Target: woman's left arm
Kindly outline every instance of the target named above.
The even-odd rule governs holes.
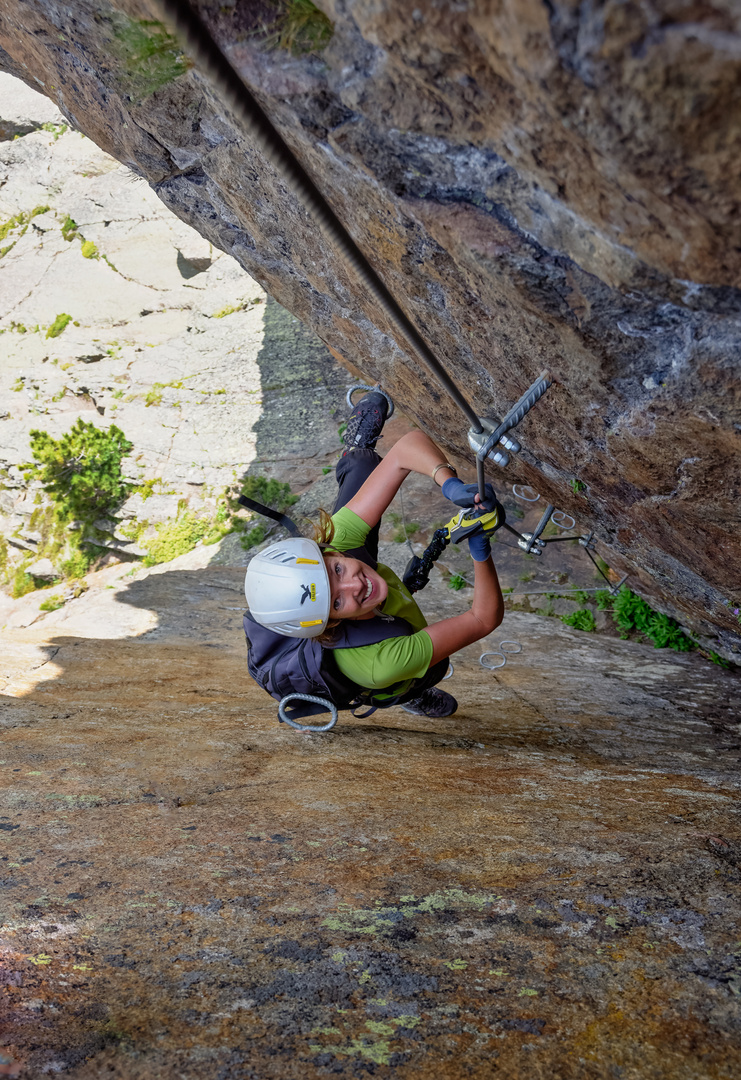
[[[418,430],[405,434],[391,449],[352,499],[348,502],[347,507],[356,514],[371,527],[377,524],[395,496],[404,479],[413,471],[431,476],[435,472],[434,482],[440,486],[455,473],[446,466],[437,470],[437,466],[446,462],[446,457],[428,436]]]
[[[486,636],[500,625],[504,616],[504,603],[495,566],[490,555],[485,561],[473,561],[474,571],[474,592],[472,605],[469,611],[429,625],[424,632],[431,638],[433,646],[432,665]]]

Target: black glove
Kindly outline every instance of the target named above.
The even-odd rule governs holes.
[[[466,484],[457,477],[451,477],[444,482],[441,489],[444,496],[456,505],[466,509],[475,507],[487,512],[492,511],[496,505],[496,497],[492,485],[488,483],[485,486],[485,493],[486,497],[483,502],[475,503],[475,497],[478,493],[478,484]]]

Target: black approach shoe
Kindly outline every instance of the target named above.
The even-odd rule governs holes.
[[[356,449],[374,449],[377,441],[381,434],[389,409],[389,400],[383,393],[374,390],[368,393],[353,407],[344,432],[342,438],[347,450]]]
[[[458,703],[452,695],[435,687],[431,687],[424,691],[420,697],[404,704],[401,708],[411,714],[438,718],[450,716],[456,711]]]

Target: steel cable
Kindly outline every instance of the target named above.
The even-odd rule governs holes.
[[[200,72],[210,79],[256,146],[278,171],[287,185],[365,285],[416,356],[430,369],[478,434],[483,430],[480,419],[361,250],[306,171],[214,40],[207,26],[185,0],[156,0],[164,17],[172,26]]]

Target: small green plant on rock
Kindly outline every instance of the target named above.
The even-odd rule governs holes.
[[[620,635],[627,638],[631,631],[636,631],[653,642],[656,648],[668,647],[678,651],[691,651],[696,644],[686,635],[676,620],[652,609],[647,602],[624,586],[618,593],[614,600],[613,613],[615,621],[623,633]]]
[[[596,625],[594,615],[591,610],[582,608],[568,615],[561,616],[561,620],[567,625],[581,631],[588,632],[594,632]]]
[[[13,216],[0,226],[0,242],[6,239],[10,233],[18,229],[20,230],[18,239],[25,234],[29,225],[33,218],[49,211],[50,207],[46,205],[36,207],[28,213],[21,212]]]
[[[299,500],[297,496],[293,494],[289,484],[260,476],[250,476],[245,478],[234,494],[228,495],[228,502],[231,509],[235,510],[239,509],[238,496],[242,495],[282,513]]]
[[[262,522],[235,516],[241,507],[238,500],[241,495],[283,513],[299,499],[292,493],[289,484],[259,476],[249,476],[227,493],[226,504],[231,513],[228,531],[236,531],[242,533],[240,540],[241,545],[246,551],[264,541],[267,531],[266,525]]]
[[[469,584],[462,575],[458,574],[452,574],[448,583],[449,588],[457,592]]]
[[[41,125],[41,129],[51,134],[55,143],[61,135],[65,134],[68,129],[68,125],[64,123],[58,124],[51,122],[46,122]]]
[[[90,553],[86,552],[75,546],[73,540],[71,553],[68,558],[62,561],[59,568],[66,579],[76,579],[81,578],[86,574],[93,562],[93,557]]]
[[[320,51],[327,46],[333,35],[334,26],[330,19],[310,0],[281,0],[278,4],[278,15],[265,42],[266,47],[283,49],[297,55]]]
[[[11,592],[14,599],[17,599],[36,589],[36,584],[32,576],[22,567],[16,570],[13,579]]]
[[[150,566],[169,561],[193,549],[205,536],[209,528],[208,519],[198,517],[192,512],[183,509],[175,520],[158,526],[155,537],[148,542],[148,553],[144,559],[144,565]]]
[[[242,302],[236,305],[227,305],[219,311],[215,313],[212,317],[216,319],[221,319],[229,315],[237,312],[241,310],[245,307],[245,302]]]
[[[586,491],[586,484],[581,481],[577,479],[572,479],[569,483],[570,488],[574,494],[579,494]]]
[[[60,596],[56,594],[51,596],[39,605],[39,610],[49,612],[59,609],[64,606],[65,600]]]
[[[47,339],[54,338],[60,336],[72,320],[72,316],[66,313],[59,313],[56,317],[54,321],[48,329],[45,335]]]
[[[183,53],[177,40],[162,22],[143,19],[135,20],[116,12],[114,23],[115,40],[113,49],[121,62],[120,77],[131,97],[141,102],[159,89],[184,74],[190,68],[190,61]]]
[[[78,236],[78,227],[76,222],[68,215],[67,215],[61,227],[62,236],[64,240],[70,242]]]
[[[82,242],[81,247],[81,253],[84,258],[89,259],[98,259],[99,257],[97,246],[93,241],[87,240]]]

